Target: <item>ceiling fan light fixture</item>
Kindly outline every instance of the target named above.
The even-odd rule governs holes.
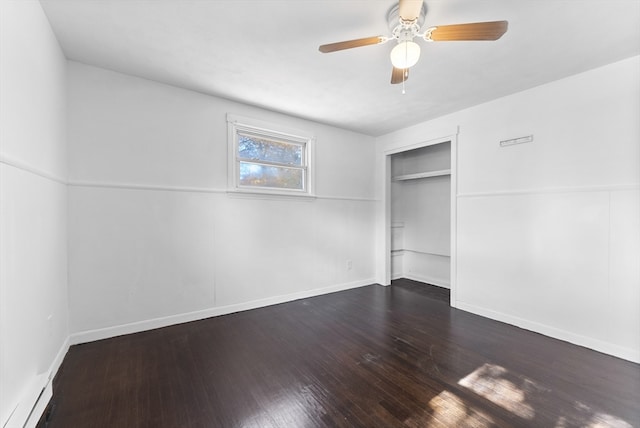
[[[395,68],[402,69],[406,69],[411,67],[416,64],[420,56],[420,46],[416,43],[412,41],[402,41],[393,48],[390,54],[391,63]]]

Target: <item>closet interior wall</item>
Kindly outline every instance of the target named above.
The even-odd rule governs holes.
[[[443,287],[450,288],[451,242],[451,142],[444,142],[398,153],[391,156],[391,259],[392,279],[407,278]]]

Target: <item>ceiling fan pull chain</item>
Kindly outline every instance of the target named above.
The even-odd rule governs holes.
[[[403,96],[406,92],[405,89],[406,73],[406,69],[404,69],[402,70],[403,80],[403,85],[402,92]],[[408,64],[408,52],[407,43],[405,40],[404,44],[405,50],[405,64]]]
[[[406,93],[405,88],[405,70],[403,70],[403,74],[402,87],[402,94],[404,95]]]

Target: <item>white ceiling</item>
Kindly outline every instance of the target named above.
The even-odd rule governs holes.
[[[403,96],[400,85],[390,85],[391,64],[388,57],[393,42],[326,54],[318,52],[318,45],[357,38],[389,34],[386,18],[387,12],[395,3],[391,0],[40,0],[67,58],[84,63],[254,105],[371,135],[376,136],[490,100],[632,56],[640,54],[640,0],[426,0],[427,13],[423,29],[430,26],[482,21],[509,20],[509,30],[500,40],[493,42],[452,42],[424,43],[419,63],[413,67]]]

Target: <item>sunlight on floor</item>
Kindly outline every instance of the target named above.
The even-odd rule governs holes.
[[[633,426],[625,421],[612,415],[601,412],[595,412],[588,406],[580,402],[575,402],[572,411],[572,415],[563,416],[559,418],[555,425],[555,428],[564,428],[579,425],[586,428],[633,428]]]
[[[459,381],[458,384],[527,421],[534,421],[536,416],[534,408],[536,403],[542,405],[552,398],[552,391],[523,376],[510,372],[505,368],[498,365],[486,363]],[[554,424],[554,428],[564,428],[578,426],[592,428],[632,428],[631,424],[615,416],[599,411],[584,403],[575,400],[573,406],[569,405],[562,409]],[[464,403],[455,405],[464,408]]]
[[[429,405],[433,411],[431,418],[426,427],[432,428],[445,426],[448,427],[474,427],[481,428],[493,426],[493,420],[489,415],[469,406],[461,399],[454,394],[448,391],[444,391],[429,401]]]
[[[458,382],[458,384],[467,388],[497,405],[524,419],[530,420],[534,418],[535,412],[532,406],[526,402],[526,392],[536,388],[536,384],[532,381],[525,378],[521,379],[522,385],[517,385],[507,378],[508,372],[505,368],[491,364],[485,364]]]

